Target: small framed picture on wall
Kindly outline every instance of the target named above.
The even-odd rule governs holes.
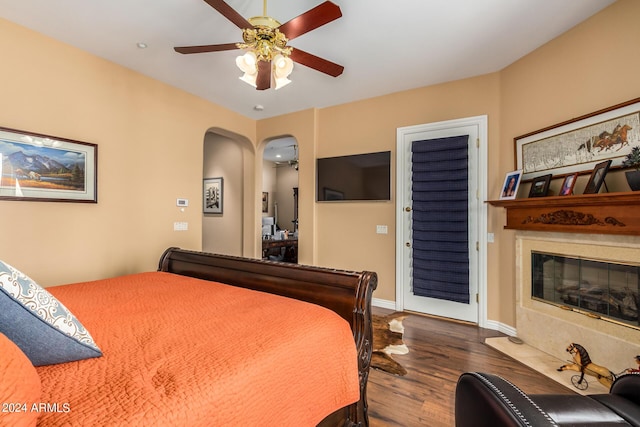
[[[208,178],[204,179],[203,188],[203,212],[205,213],[222,214],[223,210],[223,180],[222,176],[217,178]]]

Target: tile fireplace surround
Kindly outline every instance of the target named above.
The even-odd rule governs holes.
[[[635,236],[541,232],[518,230],[516,234],[516,326],[518,337],[530,346],[563,361],[569,361],[572,357],[564,350],[571,342],[580,344],[588,351],[592,361],[609,369],[616,374],[627,368],[638,368],[633,358],[640,353],[640,330],[635,328],[591,317],[531,298],[531,251],[548,252],[569,257],[578,257],[605,261],[637,264],[640,260],[640,237]]]

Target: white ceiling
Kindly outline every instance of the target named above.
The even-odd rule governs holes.
[[[290,45],[345,66],[345,72],[335,79],[301,65],[296,65],[290,79],[294,82],[279,90],[258,91],[238,79],[241,74],[235,64],[236,51],[183,55],[173,51],[174,46],[227,43],[241,41],[241,31],[202,0],[0,0],[0,16],[221,105],[253,119],[260,119],[315,107],[321,108],[395,92],[498,71],[614,2],[609,0],[333,0],[343,10],[341,18],[291,41]],[[323,0],[269,0],[267,14],[283,23],[320,4]],[[246,18],[262,15],[263,0],[228,0],[228,4]],[[138,49],[137,42],[145,42],[149,48]],[[265,106],[263,111],[254,110],[255,105]]]

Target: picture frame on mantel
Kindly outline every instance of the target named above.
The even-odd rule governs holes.
[[[559,193],[560,196],[568,196],[573,194],[573,190],[576,182],[577,181],[578,173],[574,173],[566,176],[564,179],[561,187]]]
[[[55,202],[97,203],[97,144],[37,133],[0,127],[0,200]]]
[[[529,195],[528,198],[537,197],[545,197],[547,196],[550,183],[552,176],[551,174],[547,174],[539,177],[534,178],[531,184]]]
[[[508,200],[515,199],[517,195],[518,189],[520,185],[522,173],[522,170],[518,170],[509,172],[505,176],[505,178],[500,195],[500,200]]]
[[[527,180],[547,174],[560,175],[590,171],[598,164],[606,160],[611,160],[611,166],[621,166],[624,158],[630,152],[632,147],[640,145],[640,97],[632,100],[588,114],[514,138],[516,157],[516,168],[523,170],[522,180]]]
[[[584,194],[596,194],[599,192],[602,185],[604,183],[605,177],[612,162],[612,160],[607,160],[596,165],[584,190]]]

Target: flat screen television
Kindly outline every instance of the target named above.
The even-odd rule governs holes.
[[[343,201],[391,201],[391,151],[380,152],[333,157],[317,158],[316,200],[324,202]]]

